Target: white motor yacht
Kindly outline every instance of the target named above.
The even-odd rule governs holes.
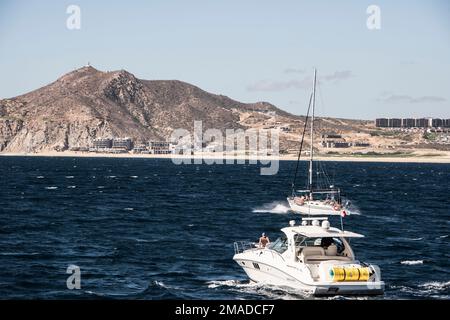
[[[249,246],[243,243],[235,243],[235,254],[233,258],[244,270],[250,279],[255,282],[278,286],[285,286],[318,296],[325,295],[375,295],[384,293],[384,283],[381,279],[380,269],[375,265],[358,261],[350,245],[350,239],[363,237],[363,235],[331,227],[327,217],[318,218],[303,218],[301,225],[295,225],[295,221],[290,221],[290,226],[281,229],[283,235],[275,241],[262,248],[254,244]]]

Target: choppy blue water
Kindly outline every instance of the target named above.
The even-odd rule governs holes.
[[[279,229],[298,216],[287,213],[285,197],[289,191],[293,162],[280,162],[280,173],[274,176],[261,176],[257,165],[175,165],[169,160],[154,159],[0,157],[0,298],[51,298],[202,299],[297,299],[310,298],[294,291],[249,284],[244,271],[232,260],[234,240],[256,240],[263,230],[273,239],[279,235]],[[445,164],[361,163],[329,162],[325,165],[362,214],[346,218],[346,226],[353,231],[365,234],[366,238],[352,242],[357,258],[380,265],[387,286],[384,298],[429,298],[448,299],[450,295],[450,201],[449,194],[450,166]],[[66,268],[72,264],[81,267],[81,290],[68,290],[66,286]]]

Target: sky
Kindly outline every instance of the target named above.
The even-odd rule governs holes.
[[[318,69],[317,115],[356,119],[373,119],[379,117],[435,117],[450,118],[450,2],[445,0],[415,1],[366,1],[362,0],[322,1],[207,0],[111,1],[0,0],[0,99],[13,97],[30,91],[52,82],[62,75],[88,63],[102,71],[125,69],[141,79],[176,79],[191,83],[209,92],[226,95],[241,102],[267,101],[293,114],[305,114],[312,83],[313,67]],[[80,29],[67,29],[67,20],[72,15],[65,12],[71,4],[80,7]],[[379,7],[379,29],[368,29],[367,20],[373,21],[373,14],[366,11],[371,4]]]

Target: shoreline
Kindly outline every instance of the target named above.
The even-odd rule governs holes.
[[[235,155],[219,155],[211,153],[200,154],[189,156],[165,154],[158,155],[150,154],[137,154],[129,153],[119,154],[97,153],[68,151],[62,152],[21,153],[0,153],[0,156],[9,157],[69,157],[92,158],[125,158],[148,159],[198,159],[231,160],[276,161],[297,161],[297,156],[286,155],[274,156],[263,156],[259,157],[255,156]],[[433,156],[427,155],[422,157],[420,154],[403,157],[376,156],[344,155],[322,156],[315,157],[316,160],[323,161],[356,162],[379,162],[402,163],[450,163],[450,154]],[[303,156],[300,161],[308,161],[307,156]]]

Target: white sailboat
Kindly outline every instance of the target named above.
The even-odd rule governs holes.
[[[314,164],[314,120],[317,72],[314,68],[313,87],[312,93],[311,95],[300,147],[294,178],[292,185],[292,193],[287,199],[292,212],[307,215],[346,215],[350,213],[347,209],[349,202],[342,204],[341,190],[333,185],[329,185],[326,187],[319,188],[317,182],[314,186],[313,176]],[[311,115],[310,138],[310,153],[308,177],[308,183],[307,188],[303,189],[297,190],[295,185],[302,148],[310,109],[312,109]]]

